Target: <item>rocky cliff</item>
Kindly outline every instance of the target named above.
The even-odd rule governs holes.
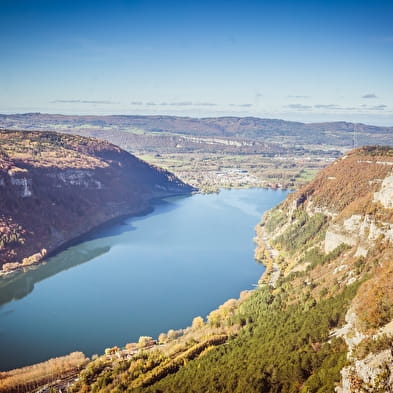
[[[348,287],[355,285],[359,288],[346,309],[345,322],[343,326],[332,329],[330,337],[341,338],[345,341],[347,349],[347,365],[341,369],[341,380],[334,390],[341,393],[368,392],[391,392],[393,388],[393,290],[393,148],[365,147],[350,152],[322,171],[315,180],[292,195],[283,203],[266,214],[258,231],[259,247],[257,251],[259,258],[268,261],[269,268],[262,281],[272,284],[272,277],[279,270],[278,286],[289,279],[291,283],[293,298],[306,294],[316,302],[333,296]]]
[[[179,180],[168,172],[149,165],[110,143],[90,138],[45,132],[0,131],[0,265],[5,271],[35,263],[64,244],[109,220],[124,215],[141,213],[149,209],[149,202],[154,198],[191,192],[193,189]]]

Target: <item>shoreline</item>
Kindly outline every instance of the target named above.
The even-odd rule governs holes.
[[[54,256],[68,248],[81,242],[85,238],[95,232],[100,230],[105,227],[121,221],[127,218],[147,216],[147,215],[154,211],[154,202],[162,200],[169,197],[184,196],[191,195],[200,191],[198,190],[187,193],[176,193],[153,197],[147,201],[147,205],[138,209],[126,213],[120,214],[102,222],[97,224],[83,232],[60,244],[50,251],[46,252],[42,258],[33,263],[24,265],[20,262],[15,262],[19,264],[19,265],[7,270],[0,269],[0,279],[7,278],[11,276],[31,270],[43,263],[46,263],[48,259]]]
[[[107,225],[110,225],[126,218],[146,216],[154,210],[153,206],[155,201],[159,201],[169,197],[184,196],[196,194],[207,194],[220,193],[221,190],[252,189],[265,189],[277,191],[278,190],[284,191],[289,189],[270,187],[235,187],[221,187],[214,191],[205,191],[202,189],[196,189],[188,193],[177,193],[153,197],[147,202],[147,206],[138,210],[113,217],[98,224],[62,243],[50,251],[46,252],[42,258],[35,262],[23,265],[21,262],[15,262],[20,264],[8,270],[0,269],[0,279],[8,277],[20,272],[24,272],[25,270],[29,270],[47,261],[51,257],[57,254],[67,248],[80,242],[85,237],[99,230]],[[261,262],[258,258],[254,258],[259,262]],[[265,266],[268,271],[268,265],[265,265]]]
[[[255,228],[256,237],[255,235],[254,240],[256,246],[254,256],[255,260],[265,266],[265,270],[264,272],[258,281],[258,285],[267,284],[274,289],[278,280],[281,274],[281,270],[279,265],[277,262],[277,258],[279,254],[278,250],[272,248],[268,242],[268,238],[266,233],[263,228],[260,222]]]

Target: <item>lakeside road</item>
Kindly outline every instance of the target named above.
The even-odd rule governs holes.
[[[270,260],[271,260],[271,270],[268,272],[264,274],[269,274],[268,284],[272,287],[275,288],[281,273],[281,270],[279,266],[276,261],[279,255],[279,251],[275,249],[270,245],[266,234],[262,228],[261,231],[261,236],[262,242],[264,249],[268,252]]]
[[[272,270],[271,275],[269,282],[269,285],[273,287],[274,289],[276,286],[278,278],[279,279],[281,271],[277,263],[274,262],[272,266]]]

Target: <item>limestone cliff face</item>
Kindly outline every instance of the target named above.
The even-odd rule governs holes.
[[[393,174],[392,176],[388,176],[384,179],[383,179],[380,190],[374,194],[374,201],[377,202],[381,202],[384,207],[387,208],[392,208],[393,206]]]
[[[293,277],[291,290],[300,292],[297,297],[305,296],[317,299],[328,298],[349,285],[359,285],[357,293],[347,311],[345,324],[331,333],[331,337],[341,337],[348,347],[348,365],[341,370],[341,381],[335,391],[342,393],[393,391],[393,179],[393,148],[366,147],[352,151],[323,170],[314,181],[293,194],[283,203],[266,214],[258,231],[265,237],[259,239],[259,251],[256,255],[273,257],[272,249],[279,253],[275,261],[281,277]],[[268,271],[264,281],[271,284],[272,271]],[[280,289],[280,280],[275,286]]]
[[[356,256],[366,256],[369,249],[373,247],[378,238],[381,236],[393,243],[393,224],[388,222],[378,221],[371,215],[354,214],[339,224],[335,223],[330,224],[325,237],[325,251],[326,253],[330,252],[343,243],[353,246],[357,246],[356,252]]]
[[[36,262],[70,240],[113,218],[123,215],[140,213],[148,209],[152,198],[188,193],[194,190],[166,171],[152,167],[117,147],[106,142],[93,139],[52,133],[0,131],[0,265],[12,263],[22,263],[26,265]],[[16,265],[5,265],[10,269]]]
[[[341,373],[342,375],[342,385],[336,389],[336,393],[350,393],[383,392],[391,392],[393,385],[393,374],[391,373],[393,358],[391,350],[385,350],[377,353],[368,355],[365,359],[358,360],[354,360],[350,366],[344,368]]]

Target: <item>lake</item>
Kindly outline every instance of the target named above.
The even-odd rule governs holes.
[[[255,228],[264,211],[276,205],[286,197],[287,191],[260,189],[242,189],[238,190],[223,190],[218,194],[195,194],[190,196],[174,197],[154,202],[154,212],[144,216],[126,218],[102,227],[28,272],[0,279],[0,371],[30,364],[79,350],[89,356],[95,353],[103,353],[105,348],[137,341],[140,335],[157,337],[159,333],[189,326],[194,316],[204,316],[231,297],[237,298],[242,290],[253,288],[265,268],[253,260]]]

